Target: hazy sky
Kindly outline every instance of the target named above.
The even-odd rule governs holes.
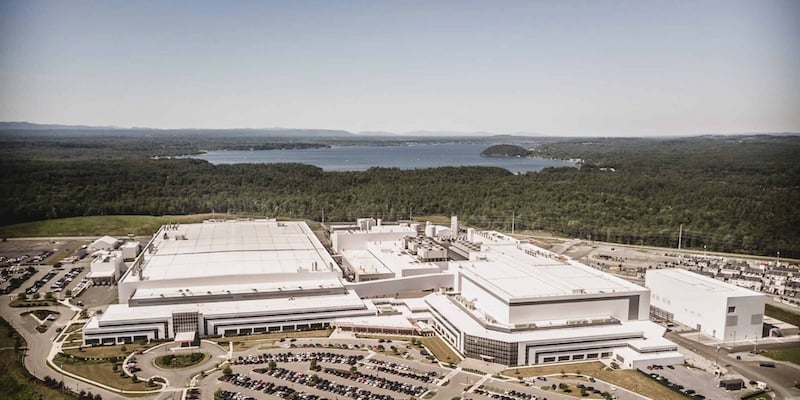
[[[523,1],[519,2],[357,1],[206,2],[190,1],[0,1],[0,120],[48,123],[162,127],[290,127],[401,131],[425,130],[515,132],[538,132],[557,135],[638,135],[800,131],[800,1]]]

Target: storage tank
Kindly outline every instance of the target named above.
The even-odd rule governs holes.
[[[435,235],[435,226],[429,221],[426,222],[425,231],[425,236],[430,237],[434,237]]]

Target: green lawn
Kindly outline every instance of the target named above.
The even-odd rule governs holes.
[[[117,236],[126,235],[130,233],[138,235],[151,235],[162,225],[169,222],[178,223],[185,223],[200,222],[211,217],[211,213],[182,216],[150,216],[128,215],[95,216],[64,218],[0,226],[0,236],[5,237],[65,236],[91,236],[108,235]]]
[[[791,362],[795,364],[800,365],[800,346],[797,346],[788,348],[778,349],[765,350],[761,352],[761,354],[770,358],[777,360],[786,361]]]
[[[451,363],[457,363],[461,361],[460,356],[456,353],[440,338],[435,336],[425,337],[418,340],[440,361]]]
[[[52,362],[61,368],[71,373],[97,381],[120,390],[142,391],[156,389],[150,386],[144,381],[140,381],[134,382],[132,378],[125,376],[120,370],[119,366],[115,372],[113,363],[107,361],[99,360],[85,361],[71,358],[62,354],[58,354]]]

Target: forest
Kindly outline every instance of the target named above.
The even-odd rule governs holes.
[[[196,159],[151,159],[155,155],[181,153],[198,147],[189,139],[169,138],[170,147],[152,146],[142,143],[140,148],[154,151],[128,151],[136,142],[132,139],[73,142],[97,145],[93,148],[48,146],[66,139],[36,136],[10,139],[1,136],[0,219],[4,224],[72,216],[125,214],[154,215],[232,212],[271,217],[319,219],[348,221],[365,215],[397,220],[416,215],[457,215],[463,223],[484,228],[511,230],[512,218],[515,230],[543,230],[575,237],[625,243],[676,247],[679,228],[682,224],[684,246],[719,251],[800,257],[800,138],[796,136],[716,136],[646,139],[624,138],[513,138],[542,157],[583,160],[580,168],[549,168],[539,172],[516,175],[499,168],[471,167],[407,170],[376,168],[361,172],[327,172],[313,166],[298,164],[249,164],[215,165]],[[216,146],[260,144],[253,139],[228,139]],[[313,138],[313,146],[331,144],[323,138]],[[274,146],[288,142],[285,138],[273,140]]]

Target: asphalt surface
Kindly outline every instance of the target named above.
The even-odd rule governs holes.
[[[60,312],[60,316],[46,332],[41,334],[33,329],[36,325],[35,321],[31,322],[31,317],[23,317],[19,315],[28,309],[22,308],[12,308],[8,306],[14,296],[0,296],[0,312],[7,321],[25,338],[28,347],[24,359],[24,366],[35,376],[40,379],[49,376],[56,379],[63,380],[68,389],[77,392],[84,390],[100,395],[105,399],[117,400],[128,398],[118,394],[86,383],[61,374],[47,365],[46,360],[53,345],[53,339],[57,336],[56,329],[65,326],[76,313],[62,305],[46,308]],[[140,397],[144,399],[156,397]]]
[[[784,364],[776,363],[774,368],[768,368],[760,367],[757,362],[749,362],[739,361],[734,358],[728,356],[730,350],[705,345],[683,337],[673,332],[666,333],[666,338],[680,345],[690,349],[703,356],[711,360],[719,360],[726,368],[753,380],[765,382],[769,387],[773,389],[777,400],[800,400],[800,390],[791,386],[792,382],[785,379],[779,379],[782,377],[795,377],[800,376],[800,369],[789,366]]]

